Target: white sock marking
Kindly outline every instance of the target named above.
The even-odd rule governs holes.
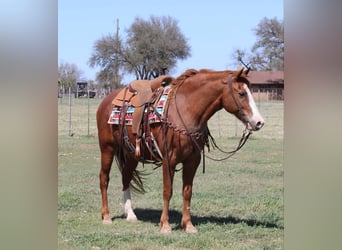
[[[127,220],[130,221],[136,221],[137,219],[137,218],[132,208],[131,195],[130,188],[129,188],[125,190],[123,194],[124,204],[124,213],[126,217],[127,215]]]

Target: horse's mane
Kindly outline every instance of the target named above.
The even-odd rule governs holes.
[[[177,86],[183,82],[188,78],[197,74],[202,73],[216,73],[218,77],[220,74],[223,78],[226,75],[232,74],[236,74],[236,71],[227,70],[225,71],[216,71],[209,69],[203,69],[197,70],[193,69],[189,69],[187,70],[173,81],[172,80],[172,85],[175,86]],[[245,82],[249,87],[250,83],[246,76],[242,75],[237,80],[240,82]]]
[[[200,71],[198,71],[194,69],[190,69],[186,70],[183,74],[178,77],[173,81],[172,80],[172,85],[177,86],[181,83],[185,81],[185,79],[191,76],[195,75]]]

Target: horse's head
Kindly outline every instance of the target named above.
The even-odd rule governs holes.
[[[250,84],[247,78],[247,76],[249,69],[245,70],[242,68],[237,71],[230,73],[227,78],[222,82],[228,86],[224,88],[223,97],[223,106],[228,112],[232,113],[245,124],[249,130],[257,131],[262,128],[264,124],[264,120],[260,114],[256,105],[254,101],[253,97],[249,88]]]

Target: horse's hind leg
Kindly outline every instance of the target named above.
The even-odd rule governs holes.
[[[124,214],[126,217],[127,221],[136,221],[138,220],[133,210],[131,200],[131,193],[130,188],[127,188],[127,189],[123,191],[124,209]]]
[[[122,174],[123,194],[123,200],[124,214],[126,217],[127,221],[137,221],[137,218],[134,212],[132,207],[131,194],[130,183],[132,179],[133,175],[133,173],[138,163],[134,160],[128,160],[124,166],[122,168]]]
[[[107,192],[109,181],[109,176],[114,155],[114,149],[109,146],[105,148],[101,148],[101,169],[99,174],[100,186],[101,193],[102,197],[102,212],[101,210],[102,220],[103,224],[109,224],[113,223],[109,215],[108,200]]]

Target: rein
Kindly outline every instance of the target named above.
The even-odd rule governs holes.
[[[215,161],[222,161],[227,159],[234,155],[237,152],[242,148],[248,139],[252,132],[246,128],[245,128],[238,144],[238,145],[235,150],[229,151],[228,152],[223,150],[216,144],[215,139],[211,136],[210,132],[209,135],[214,149],[215,148],[216,148],[221,152],[225,154],[227,154],[227,156],[218,159],[207,156],[207,158],[208,158]]]

